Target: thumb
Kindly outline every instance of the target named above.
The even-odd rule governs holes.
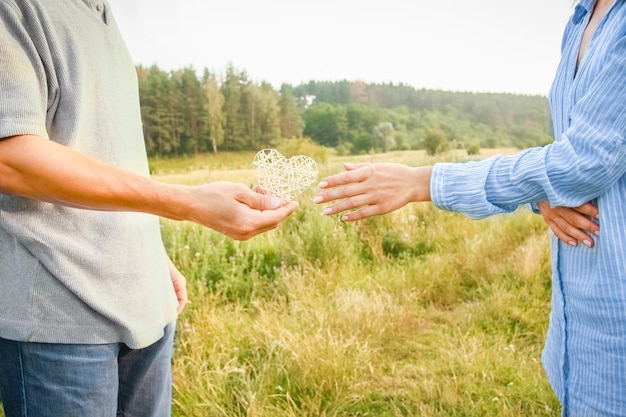
[[[251,189],[247,188],[244,189],[242,194],[238,196],[237,200],[252,209],[257,210],[274,210],[284,205],[285,201],[277,197],[268,195],[260,186],[256,185]]]
[[[272,210],[277,209],[285,204],[283,200],[277,197],[265,195],[261,195],[261,198],[259,202],[258,210]]]
[[[260,197],[257,201],[257,205],[255,206],[250,205],[251,208],[261,211],[272,210],[280,210],[282,214],[279,216],[283,217],[293,212],[300,205],[295,201],[286,201],[280,198],[276,197],[272,197],[265,195],[259,195]]]
[[[255,192],[246,195],[241,201],[252,209],[263,211],[264,210],[274,210],[279,208],[284,205],[285,205],[285,201],[277,197],[259,193]]]

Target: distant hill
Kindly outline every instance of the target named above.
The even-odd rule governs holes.
[[[220,77],[206,70],[200,74],[191,67],[165,73],[156,66],[149,67],[137,67],[146,145],[150,155],[167,156],[224,150],[252,150],[273,146],[286,139],[308,137],[322,145],[336,148],[343,154],[355,154],[396,149],[426,149],[436,141],[440,149],[450,148],[511,147],[524,148],[543,145],[552,141],[550,117],[547,98],[543,96],[494,93],[453,92],[449,91],[418,89],[405,84],[367,83],[360,81],[311,81],[295,86],[284,84],[277,90],[267,83],[251,81],[246,72],[230,66]]]

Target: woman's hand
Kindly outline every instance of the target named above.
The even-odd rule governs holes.
[[[340,218],[344,221],[354,221],[377,215],[381,215],[396,210],[411,202],[430,201],[430,179],[433,167],[410,167],[406,165],[394,163],[377,163],[373,164],[344,164],[346,171],[324,178],[318,186],[323,191],[314,198],[314,204],[333,203],[324,209],[323,214],[332,215],[351,211]]]
[[[594,239],[590,235],[599,236],[600,227],[598,223],[591,219],[597,219],[598,215],[598,211],[597,207],[590,203],[586,203],[578,207],[571,208],[558,206],[559,207],[551,207],[548,201],[543,201],[538,203],[538,208],[546,223],[555,235],[564,242],[572,246],[577,246],[579,242],[588,247],[593,247],[595,243]]]

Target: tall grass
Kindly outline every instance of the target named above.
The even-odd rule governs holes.
[[[299,198],[300,208],[276,230],[240,243],[192,224],[163,221],[163,234],[171,256],[188,278],[192,302],[180,318],[174,364],[174,415],[179,416],[482,416],[558,416],[560,408],[541,369],[540,358],[549,312],[550,274],[546,228],[538,217],[523,209],[513,214],[474,222],[460,215],[438,211],[428,204],[416,204],[390,214],[350,225],[321,215],[321,208],[310,203],[313,190]],[[406,160],[408,153],[364,156],[359,160]],[[322,175],[340,170],[340,162],[334,158],[322,167]],[[411,153],[413,165],[425,161]],[[231,179],[246,180],[239,170]]]

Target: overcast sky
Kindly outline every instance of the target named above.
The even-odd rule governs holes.
[[[322,0],[308,1],[286,0],[108,0],[135,62],[144,65],[156,64],[165,71],[189,66],[221,73],[230,62],[239,70],[245,70],[252,81],[268,81],[277,88],[283,82],[295,85],[311,80],[362,80],[368,82],[404,83],[419,88],[482,92],[486,91],[547,95],[559,58],[560,45],[564,26],[572,11],[572,0],[383,0]]]

